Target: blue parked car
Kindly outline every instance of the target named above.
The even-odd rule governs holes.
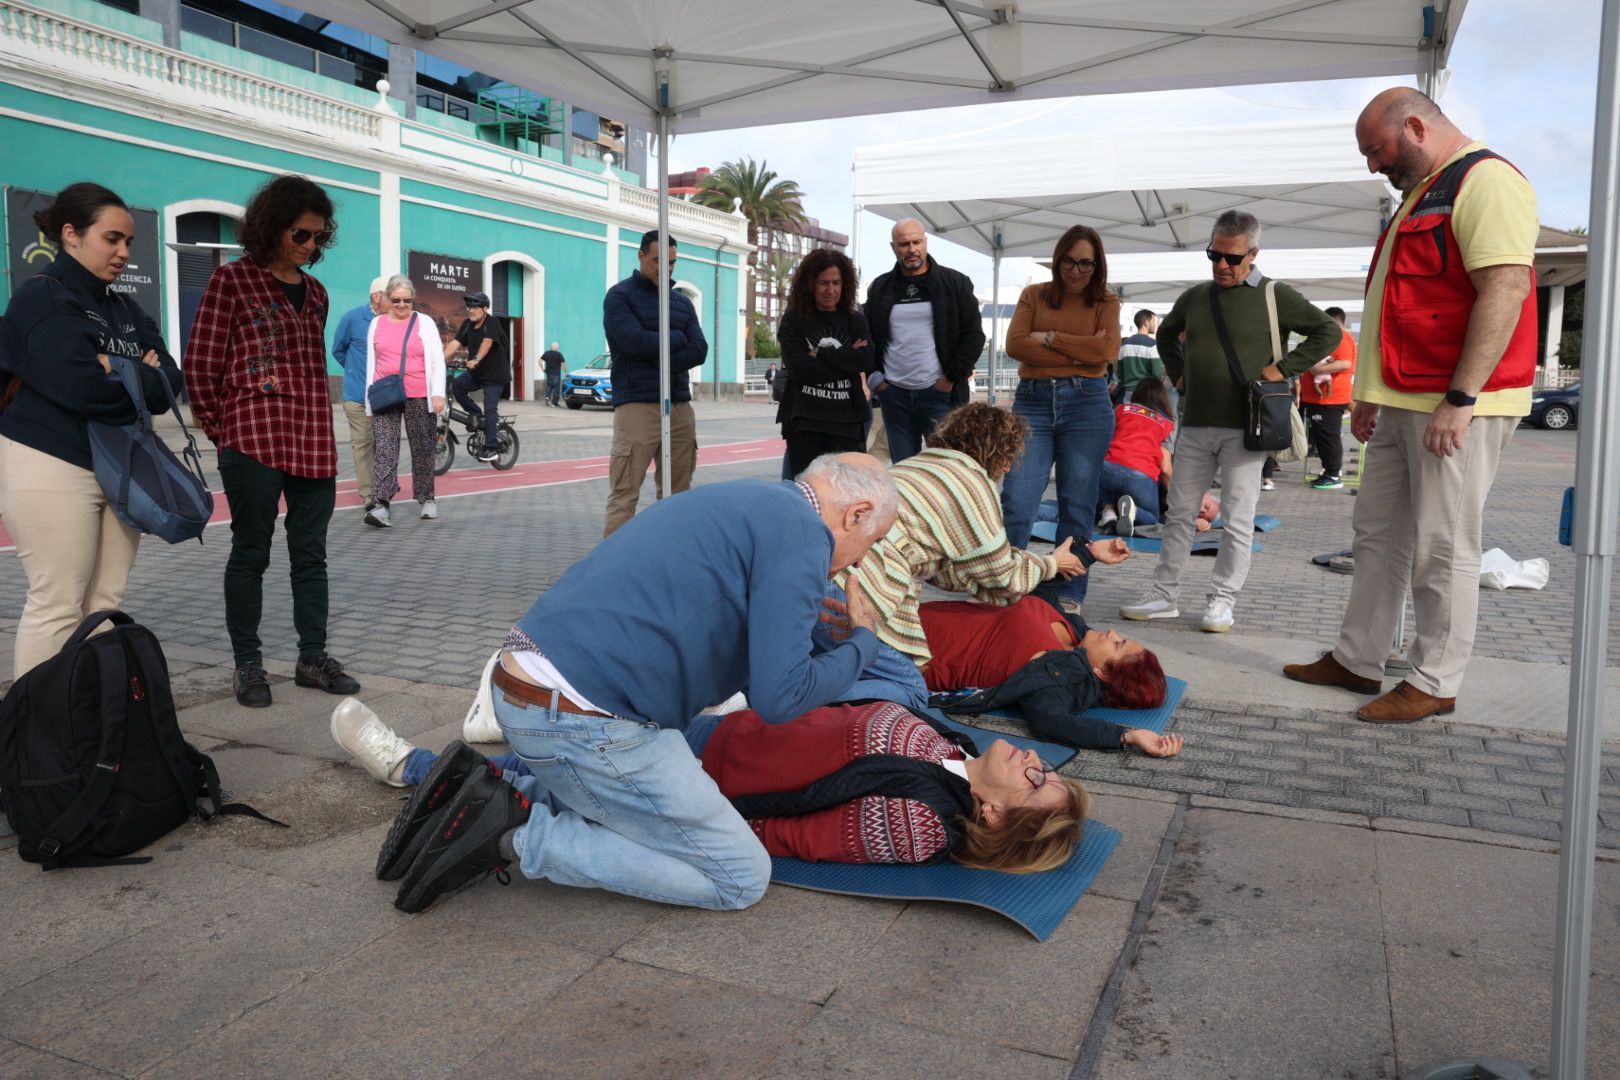
[[[1580,383],[1561,388],[1552,388],[1535,391],[1532,398],[1532,409],[1525,421],[1545,429],[1561,430],[1575,427],[1578,419],[1579,407]]]
[[[605,353],[598,356],[584,366],[566,373],[561,384],[561,395],[568,408],[578,410],[588,404],[612,406],[611,357]]]

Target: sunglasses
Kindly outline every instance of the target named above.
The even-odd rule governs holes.
[[[413,298],[390,298],[390,303],[394,305],[412,305],[414,302]]]
[[[295,245],[301,246],[308,243],[313,239],[317,245],[324,248],[331,244],[334,234],[332,230],[326,229],[315,231],[299,228],[289,230],[289,235]]]
[[[1060,270],[1065,272],[1075,270],[1089,272],[1095,269],[1097,264],[1095,259],[1073,259],[1066,256],[1058,258],[1057,265]]]
[[[1205,254],[1212,264],[1224,261],[1230,267],[1238,267],[1252,252],[1246,252],[1238,254],[1219,252],[1212,249],[1206,249]]]

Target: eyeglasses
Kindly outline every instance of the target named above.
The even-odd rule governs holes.
[[[1223,261],[1230,267],[1237,267],[1253,252],[1247,252],[1236,254],[1221,252],[1210,249],[1206,249],[1205,253],[1210,262],[1214,264]]]
[[[1048,776],[1057,773],[1057,767],[1041,759],[1040,766],[1026,766],[1025,773],[1034,790],[1039,790],[1045,783]]]
[[[313,239],[317,245],[323,248],[329,246],[332,242],[334,234],[332,230],[325,229],[316,231],[300,228],[290,229],[289,235],[295,245],[301,246],[308,243]]]
[[[391,298],[390,303],[394,305],[412,305],[414,302],[413,298]]]
[[[1095,269],[1097,264],[1095,259],[1074,259],[1064,256],[1057,259],[1057,265],[1060,270],[1065,272],[1075,270],[1089,272]]]

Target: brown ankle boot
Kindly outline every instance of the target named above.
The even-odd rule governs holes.
[[[1401,724],[1415,722],[1434,716],[1454,713],[1455,698],[1436,697],[1419,690],[1403,680],[1392,690],[1362,707],[1356,714],[1359,720],[1376,724]]]
[[[1346,669],[1329,651],[1316,661],[1308,664],[1289,664],[1284,667],[1283,672],[1287,678],[1307,684],[1340,687],[1357,693],[1376,694],[1382,689],[1380,680],[1363,678]]]

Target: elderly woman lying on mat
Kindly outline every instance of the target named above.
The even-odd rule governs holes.
[[[926,666],[932,654],[919,615],[919,580],[996,605],[1007,605],[1043,586],[1082,574],[1095,562],[1121,563],[1131,554],[1123,539],[1100,540],[1076,550],[1068,539],[1044,557],[1008,545],[997,485],[1023,454],[1026,428],[1022,418],[981,402],[954,409],[936,428],[926,449],[889,469],[900,495],[899,515],[894,525],[858,564],[839,576],[837,583],[846,590],[858,586],[880,616],[874,631],[886,648],[856,687],[868,696],[913,703],[908,684],[914,682],[917,700],[927,696],[915,669]],[[887,676],[892,685],[884,693],[872,687],[874,674]],[[892,665],[896,651],[911,663]]]
[[[1058,774],[1035,755],[998,738],[977,757],[922,717],[893,702],[821,707],[785,724],[769,725],[751,710],[696,718],[685,733],[703,768],[751,826],[769,854],[848,863],[926,863],[949,857],[964,866],[1021,873],[1050,870],[1067,862],[1079,840],[1090,800],[1080,782]],[[458,739],[439,756],[405,742],[357,698],[338,705],[330,721],[334,738],[375,778],[390,785],[415,787],[400,820],[431,814],[441,791],[454,791],[471,769],[491,767],[521,774],[526,766],[513,754],[489,761]],[[384,843],[376,874],[385,881],[399,876],[415,857],[405,844]],[[423,829],[394,829],[395,835],[423,837]]]
[[[1116,631],[1091,629],[1078,614],[1066,615],[1038,597],[1026,597],[1005,608],[959,601],[921,603],[918,612],[933,656],[922,672],[936,704],[956,712],[978,713],[1017,705],[1037,738],[1087,749],[1120,750],[1131,745],[1152,756],[1172,757],[1182,749],[1183,739],[1080,715],[1097,704],[1120,709],[1154,709],[1166,700],[1166,678],[1157,656],[1138,641],[1121,637]]]

